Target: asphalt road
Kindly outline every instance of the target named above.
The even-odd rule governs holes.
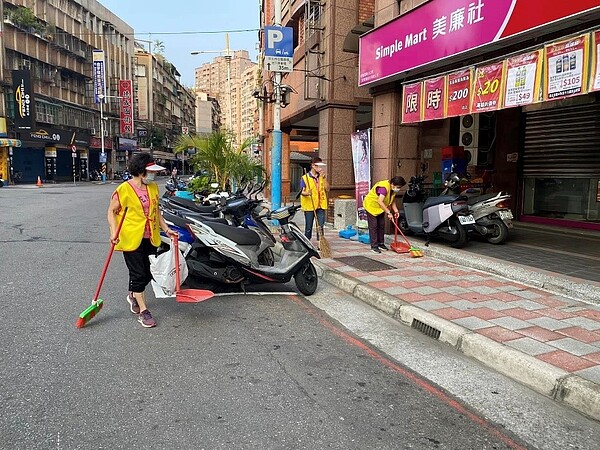
[[[150,300],[150,308],[159,323],[156,329],[142,329],[128,310],[125,302],[127,275],[121,255],[115,254],[102,291],[105,307],[83,330],[73,326],[79,313],[90,303],[109,246],[105,213],[112,186],[87,185],[28,189],[0,189],[0,342],[0,449],[115,449],[119,448],[242,449],[453,449],[552,448],[544,443],[561,442],[531,437],[540,432],[514,425],[532,416],[525,408],[510,420],[465,397],[430,370],[426,377],[417,373],[420,358],[402,360],[412,353],[394,354],[400,345],[421,348],[429,361],[440,349],[420,336],[397,334],[393,342],[389,340],[391,323],[381,320],[379,331],[365,321],[370,312],[364,311],[355,317],[343,306],[357,303],[324,284],[310,302],[300,296],[222,296],[197,305],[178,304],[170,300]],[[594,423],[544,403],[545,410],[566,418],[556,431],[543,431],[565,436],[572,448],[585,448],[600,435]],[[479,378],[483,372],[467,368],[463,372]],[[520,400],[530,394],[523,389]]]

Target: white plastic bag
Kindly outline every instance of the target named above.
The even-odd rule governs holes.
[[[172,244],[169,250],[157,256],[153,255],[149,255],[151,273],[154,279],[153,288],[157,297],[167,297],[175,295],[176,287],[175,254],[175,249]],[[179,259],[180,284],[184,282],[188,275],[188,268],[184,258],[180,250]],[[159,289],[164,293],[160,295]]]

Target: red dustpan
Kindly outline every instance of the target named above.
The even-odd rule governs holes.
[[[395,226],[394,240],[395,241],[390,244],[390,248],[397,253],[409,253],[411,245],[407,242],[399,242],[398,239],[398,228],[399,227]],[[396,224],[392,221],[394,225]]]
[[[174,237],[172,243],[175,249],[176,287],[176,301],[180,303],[197,303],[213,298],[214,294],[211,290],[191,289],[181,289],[179,266],[179,256],[180,254],[178,244],[178,237]]]

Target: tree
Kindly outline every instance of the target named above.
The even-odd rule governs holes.
[[[175,153],[180,153],[194,147],[196,154],[190,159],[196,170],[206,171],[209,178],[208,182],[217,182],[222,190],[232,189],[234,185],[238,187],[248,182],[261,180],[265,174],[265,169],[245,151],[251,147],[252,139],[247,139],[234,149],[232,135],[219,129],[205,137],[194,135],[182,135],[177,139],[174,149]]]
[[[164,42],[159,40],[155,40],[153,43],[153,53],[163,56],[165,51],[165,46]]]

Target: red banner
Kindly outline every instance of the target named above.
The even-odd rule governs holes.
[[[424,81],[424,91],[423,95],[424,111],[424,120],[429,120],[442,119],[446,117],[445,111],[446,101],[446,76],[440,76],[442,77],[432,78]]]
[[[120,134],[134,134],[133,104],[133,95],[132,80],[119,80],[119,97],[121,98],[120,119]]]
[[[587,86],[587,67],[588,63],[587,54],[587,49],[588,35],[583,35],[575,38],[554,43],[545,47],[545,69],[544,100],[550,100],[568,97],[578,95],[586,92]]]
[[[471,113],[478,113],[497,110],[501,108],[501,93],[503,92],[504,72],[504,61],[485,66],[477,67],[475,71],[473,88],[474,92],[471,108]]]
[[[590,83],[590,91],[596,91],[600,90],[600,31],[592,32],[593,40],[593,57],[592,62],[593,64],[592,75]]]
[[[412,84],[403,85],[402,121],[402,123],[408,123],[421,122],[423,113],[422,102],[422,92],[423,82]]]
[[[472,82],[473,74],[471,69],[466,69],[452,73],[447,76],[447,93],[447,105],[446,109],[447,113],[447,117],[453,117],[468,114],[470,111],[470,107],[472,92]]]

